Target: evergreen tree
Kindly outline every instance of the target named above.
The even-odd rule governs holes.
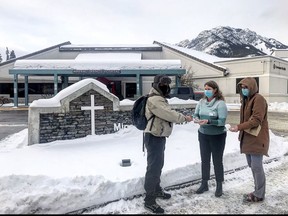
[[[0,53],[0,63],[1,63],[3,59],[2,60],[2,55]]]
[[[9,59],[10,52],[9,51],[7,46],[6,49],[6,61],[10,60]]]
[[[17,58],[16,57],[14,50],[12,50],[10,54],[10,58],[9,59]]]

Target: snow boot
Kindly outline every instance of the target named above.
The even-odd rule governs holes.
[[[162,208],[155,202],[154,204],[150,203],[152,204],[145,203],[144,207],[146,207],[144,208],[152,212],[153,213],[164,213],[164,209]]]
[[[222,196],[223,192],[222,191],[222,182],[217,182],[215,194],[216,197],[218,197]]]
[[[153,213],[164,213],[164,209],[162,208],[156,203],[155,198],[156,197],[149,196],[145,196],[147,197],[143,200],[145,200],[145,204],[144,205],[145,209],[146,209],[152,212]]]
[[[196,192],[197,194],[201,194],[205,192],[206,191],[208,191],[208,181],[206,180],[202,180],[201,185],[197,191]]]

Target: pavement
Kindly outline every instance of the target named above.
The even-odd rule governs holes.
[[[1,106],[0,113],[0,140],[1,140],[10,135],[21,131],[22,130],[26,128],[28,128],[28,108],[24,109],[17,109],[13,108],[9,109],[3,109]]]

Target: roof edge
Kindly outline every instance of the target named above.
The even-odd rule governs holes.
[[[19,57],[8,60],[4,62],[0,63],[0,67],[4,65],[9,64],[16,61],[17,60],[24,59],[38,54],[51,50],[64,45],[69,45],[72,43],[69,41],[65,41],[67,42],[64,42],[60,44],[55,45],[41,50]]]
[[[223,72],[223,73],[225,77],[228,73],[227,69],[221,68],[223,67],[218,67],[218,66],[202,60],[186,53],[180,51],[164,44],[156,41],[152,42],[161,46],[163,46],[174,51],[183,55],[192,59],[196,61],[198,61],[209,66],[214,68]]]

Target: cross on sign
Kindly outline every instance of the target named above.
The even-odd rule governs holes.
[[[90,95],[91,97],[91,106],[89,107],[90,106],[85,106],[81,107],[81,110],[91,110],[91,135],[95,135],[95,110],[104,109],[104,106],[95,106],[94,103],[94,95]]]

